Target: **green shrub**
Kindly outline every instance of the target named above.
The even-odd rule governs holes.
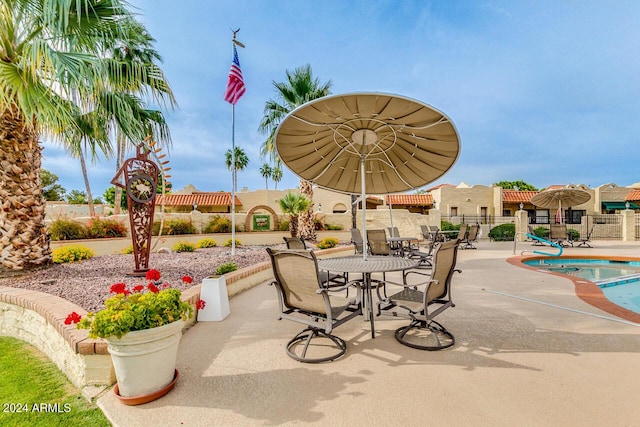
[[[130,245],[124,248],[120,251],[120,254],[132,254],[133,252],[133,245]]]
[[[216,276],[217,275],[222,275],[229,272],[236,271],[238,268],[237,264],[233,262],[230,262],[219,265],[215,271]]]
[[[573,229],[568,229],[567,232],[569,240],[574,241],[579,239],[580,238],[580,234],[577,230],[572,228]]]
[[[342,225],[338,224],[325,224],[325,229],[328,230],[343,230],[344,228]]]
[[[213,239],[207,238],[203,238],[196,243],[196,247],[199,248],[210,248],[215,247],[217,246],[217,242]]]
[[[545,227],[541,226],[538,226],[540,227],[536,227],[533,231],[533,234],[537,237],[544,238],[548,238],[549,234],[549,229]]]
[[[191,234],[195,234],[196,232],[195,228],[191,222],[191,221],[184,219],[174,219],[165,221],[163,226],[162,233],[164,235],[176,235]],[[160,228],[160,222],[154,222],[153,227],[153,234],[158,236]]]
[[[223,246],[226,247],[231,247],[232,245],[232,240],[230,237],[224,244]],[[235,246],[240,246],[242,245],[239,239],[235,239]]]
[[[87,227],[89,238],[99,238],[122,237],[127,237],[127,227],[119,221],[112,219],[94,218],[88,223]]]
[[[203,233],[226,233],[231,232],[232,226],[232,221],[225,217],[219,215],[215,215],[209,222],[205,228]]]
[[[502,224],[495,227],[490,230],[489,234],[489,238],[495,241],[513,241],[515,234],[515,224],[511,223],[506,224]]]
[[[461,226],[461,224],[455,225],[454,226],[451,222],[445,221],[441,221],[441,223],[440,230],[445,231],[459,231]]]
[[[196,246],[193,244],[189,242],[176,242],[172,247],[173,251],[178,252],[193,252],[196,250]]]
[[[52,251],[53,258],[53,262],[58,264],[77,261],[88,259],[92,258],[95,254],[93,250],[83,245],[77,244],[72,245],[62,246]]]
[[[289,227],[290,221],[288,220],[284,220],[279,223],[279,231],[289,231]]]
[[[49,225],[48,229],[51,239],[55,241],[64,240],[70,240],[83,239],[87,238],[88,234],[87,227],[77,221],[61,218],[54,221]]]
[[[327,237],[323,239],[322,239],[320,243],[316,246],[321,249],[326,249],[335,247],[339,242],[338,239],[331,237]]]

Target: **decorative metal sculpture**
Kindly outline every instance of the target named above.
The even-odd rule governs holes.
[[[135,264],[135,270],[127,275],[134,276],[144,276],[149,269],[149,261],[155,205],[155,200],[159,168],[153,161],[149,160],[150,149],[141,144],[137,148],[135,157],[126,160],[110,183],[122,188],[126,191]],[[121,182],[124,177],[124,184]]]

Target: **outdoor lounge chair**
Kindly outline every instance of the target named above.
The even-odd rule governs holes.
[[[581,237],[577,240],[580,242],[577,246],[578,247],[586,247],[593,248],[590,244],[591,240],[590,239],[595,227],[593,224],[591,228],[585,237]]]
[[[549,240],[558,244],[564,247],[573,246],[573,243],[569,240],[567,228],[566,224],[550,224]]]
[[[469,229],[466,237],[460,241],[460,249],[477,249],[473,243],[477,243],[478,236],[480,227],[479,224],[473,224]]]
[[[544,245],[540,240],[534,239],[529,239],[533,241],[533,246],[544,246]],[[530,225],[528,225],[528,234],[530,234],[532,236],[537,236],[532,226]]]
[[[412,288],[413,284],[404,287],[402,291],[381,300],[378,304],[378,315],[382,314],[411,319],[409,325],[401,327],[395,331],[395,338],[401,343],[410,347],[423,350],[440,350],[453,346],[455,342],[454,336],[439,323],[433,319],[447,308],[455,306],[451,299],[451,284],[453,273],[461,271],[455,268],[459,241],[455,239],[438,245],[433,256],[433,268],[430,274],[414,270],[410,271],[406,274],[407,280],[410,276],[417,275],[426,276],[428,280],[418,285],[418,289]]]
[[[467,237],[468,228],[468,224],[464,223],[460,225],[460,226],[458,234],[455,240],[462,241],[466,239]]]
[[[362,301],[360,287],[354,286],[358,289],[356,298],[348,298],[333,294],[355,285],[351,283],[339,288],[331,289],[324,286],[320,280],[317,259],[312,251],[278,250],[267,248],[271,261],[275,280],[269,284],[276,287],[279,305],[279,319],[285,319],[307,325],[307,328],[300,332],[286,344],[286,353],[299,362],[318,363],[337,359],[346,352],[346,344],[344,340],[332,334],[333,329],[362,313]]]
[[[356,254],[362,254],[363,252],[363,240],[362,235],[359,229],[355,228],[353,228],[349,231],[351,231],[351,243],[353,243],[355,247]]]
[[[342,286],[346,284],[348,280],[346,273],[338,274],[328,272],[324,271],[320,271],[320,279],[322,283],[329,287],[336,286]],[[302,239],[295,237],[283,237],[288,249],[297,250],[307,250],[306,244]]]

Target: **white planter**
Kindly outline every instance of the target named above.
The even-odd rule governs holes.
[[[203,279],[201,287],[200,299],[205,301],[205,308],[198,310],[197,321],[220,321],[227,317],[230,313],[230,308],[225,278],[223,274],[222,276],[214,276]]]
[[[108,344],[108,349],[111,355],[116,375],[120,396],[129,397],[149,395],[168,386],[174,379],[178,349],[185,321],[179,320],[169,324],[150,329],[130,332],[120,338],[110,337],[105,339]]]

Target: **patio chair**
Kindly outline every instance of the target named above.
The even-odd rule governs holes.
[[[353,243],[355,247],[356,254],[362,254],[363,252],[363,240],[362,235],[359,229],[355,228],[351,228],[351,243]]]
[[[400,234],[398,228],[398,227],[393,226],[395,227],[387,227],[390,237],[400,237]]]
[[[468,230],[468,224],[463,223],[463,224],[460,225],[459,231],[457,237],[454,239],[452,240],[464,241],[462,240],[466,239]]]
[[[549,240],[558,244],[564,247],[573,246],[572,242],[568,239],[568,233],[566,224],[550,224]]]
[[[451,283],[454,272],[462,272],[455,268],[459,243],[457,238],[438,245],[433,254],[433,268],[430,274],[414,270],[407,272],[406,277],[418,275],[427,277],[426,281],[418,285],[419,290],[409,286],[405,286],[402,291],[381,300],[378,304],[378,315],[383,314],[410,319],[410,324],[399,328],[395,331],[395,338],[402,344],[413,348],[432,351],[448,348],[454,345],[455,341],[454,335],[438,322],[433,319],[447,308],[455,306],[451,298]]]
[[[577,246],[578,247],[586,247],[593,248],[590,244],[591,241],[590,238],[593,233],[595,226],[596,225],[592,225],[591,229],[590,229],[585,237],[581,237],[577,240],[580,242]]]
[[[289,320],[307,325],[305,329],[292,338],[286,345],[286,352],[292,358],[300,362],[317,363],[334,360],[345,354],[347,346],[344,340],[332,334],[333,329],[355,317],[362,314],[361,289],[352,282],[340,288],[334,289],[325,288],[319,279],[317,259],[312,251],[278,250],[267,248],[271,261],[275,280],[269,284],[276,287],[279,306],[279,319]],[[332,293],[342,291],[354,285],[358,290],[356,298],[346,298]]]
[[[369,253],[372,255],[393,255],[394,251],[391,247],[387,241],[385,229],[372,229],[366,231],[367,235],[367,240],[369,248]]]
[[[480,227],[479,224],[472,224],[465,238],[460,241],[460,249],[477,249],[474,243],[477,243],[478,236]]]
[[[338,286],[342,286],[346,284],[348,280],[347,273],[337,274],[324,271],[320,271],[320,278],[322,283],[329,287]],[[302,239],[295,237],[283,237],[283,241],[284,240],[288,249],[297,250],[307,250],[306,243]]]

